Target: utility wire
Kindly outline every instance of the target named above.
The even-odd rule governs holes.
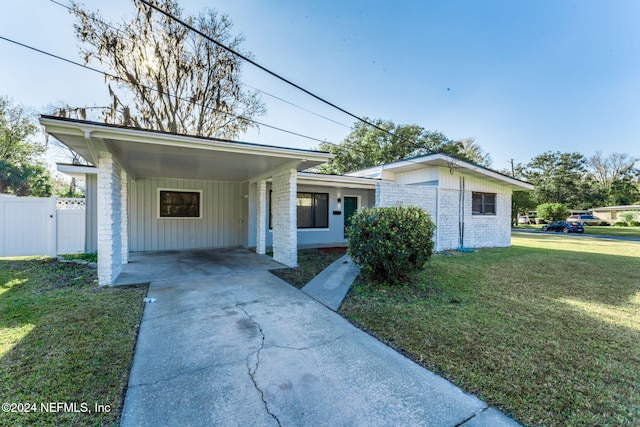
[[[160,91],[154,88],[134,83],[128,80],[101,70],[80,63],[60,56],[16,41],[0,35],[0,39],[25,48],[79,67],[90,70],[108,77],[145,88],[183,101],[199,105],[203,105],[194,102],[188,99]],[[218,110],[211,107],[205,107],[211,110],[215,111],[248,121],[269,128],[322,143],[326,143],[333,146],[341,147],[341,145],[305,135],[263,123],[242,116],[227,112]],[[401,159],[397,161],[401,161],[407,163],[422,164],[414,159]],[[350,147],[351,150],[365,154],[365,152],[354,147]],[[430,149],[426,154],[433,153]],[[454,162],[449,167],[455,167]],[[388,134],[393,135],[391,132],[385,131]]]
[[[350,116],[361,122],[366,124],[391,136],[409,142],[406,138],[396,135],[381,127],[344,109],[329,101],[319,96],[263,66],[244,55],[216,40],[175,16],[146,0],[137,0],[140,2],[157,11],[213,43],[254,66],[280,80],[309,95],[314,98]]]
[[[329,102],[292,82],[269,70],[247,57],[219,42],[176,17],[144,0],[138,0],[198,34],[213,43],[266,72],[321,101],[355,118],[359,121],[391,136],[407,142],[413,142],[408,140],[357,116]],[[328,141],[300,134],[295,132],[269,125],[250,119],[230,113],[208,107],[209,109],[247,120],[253,123],[283,132],[333,146],[338,147],[342,145]],[[342,123],[307,109],[287,100],[244,83],[244,85],[259,92],[317,116],[349,129],[353,130],[353,127]],[[96,71],[113,78],[143,87],[184,101],[193,103],[193,101],[162,92],[156,89],[143,86],[137,83],[133,83],[120,77],[109,74],[63,58],[59,58],[76,65]],[[118,32],[122,30],[92,16],[88,17]],[[60,6],[72,12],[75,12],[74,8],[65,5],[55,0],[50,0],[51,2]],[[366,152],[356,147],[350,147],[350,150],[366,155]],[[405,162],[419,164],[417,161],[410,159],[401,159]],[[56,57],[57,56],[35,49],[35,50],[48,55]],[[433,150],[425,149],[426,154],[433,153]]]
[[[353,130],[353,127],[337,121],[308,109],[297,104],[275,95],[245,83],[241,83],[245,86],[256,91],[302,110],[321,118],[339,125],[346,128]],[[120,29],[101,20],[94,16],[87,15],[87,17],[95,22],[99,23],[108,27],[119,33],[122,31]],[[48,0],[51,2],[64,8],[73,13],[77,12],[74,7],[68,6],[55,0]]]
[[[0,39],[22,47],[39,53],[68,63],[82,68],[87,69],[111,78],[142,87],[146,89],[154,91],[164,95],[170,96],[183,101],[201,105],[190,100],[160,91],[154,88],[134,83],[128,80],[101,70],[80,63],[60,56],[19,42],[0,35]],[[338,147],[342,145],[312,137],[270,125],[232,113],[221,111],[211,107],[205,107],[208,109],[249,121],[258,125],[318,142],[323,143]],[[397,161],[401,161],[407,163],[422,164],[414,159],[401,159]],[[351,150],[363,154],[367,154],[364,151],[352,146]],[[433,153],[430,149],[426,154]],[[385,132],[391,135],[391,132]],[[455,167],[453,164],[449,167]],[[90,107],[93,108],[100,108],[98,107]]]
[[[165,15],[217,45],[225,49],[244,60],[321,101],[355,118],[359,121],[391,136],[405,141],[412,142],[408,140],[361,118],[327,101],[299,86],[278,75],[232,49],[225,46],[203,33],[164,11],[144,0],[138,0]],[[148,87],[109,73],[51,53],[13,40],[0,35],[0,39],[13,43],[20,46],[54,58],[101,74],[105,76],[154,91],[186,102],[198,104],[191,100],[179,97],[175,95],[160,91],[156,88]],[[274,126],[228,112],[223,111],[210,107],[205,108],[248,121],[255,124],[296,136],[337,147],[341,147],[341,145],[325,140],[320,139]],[[282,98],[245,84],[246,86],[296,107],[350,129],[354,128],[316,113]],[[67,9],[73,13],[74,9],[54,0],[50,0],[51,2]],[[94,16],[90,18],[119,32],[119,29],[95,18]],[[419,164],[421,163],[411,159],[401,159],[403,162]],[[364,151],[352,146],[350,149],[365,155]],[[426,155],[434,152],[426,149]]]
[[[353,130],[353,127],[340,122],[308,109],[285,99],[272,94],[252,86],[245,83],[242,84],[249,88],[276,99],[280,101],[293,106],[316,116],[324,119],[339,125],[346,128]]]
[[[93,71],[116,80],[135,85],[158,93],[164,95],[169,96],[182,101],[202,106],[210,110],[248,121],[255,124],[311,140],[322,143],[328,143],[334,145],[338,145],[328,141],[295,132],[257,121],[243,116],[209,107],[203,105],[186,98],[181,97],[165,92],[159,90],[155,88],[146,86],[136,83],[115,75],[86,65],[45,51],[22,43],[5,37],[0,35],[0,39],[54,58],[68,63],[77,66]]]

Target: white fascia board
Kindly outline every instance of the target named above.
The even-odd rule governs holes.
[[[372,178],[368,178],[340,175],[319,174],[304,172],[300,172],[298,175],[299,184],[303,182],[308,184],[317,185],[321,184],[326,185],[358,186],[362,188],[375,188],[376,183],[381,182],[381,179]]]
[[[169,134],[133,129],[109,127],[98,124],[70,122],[46,118],[41,118],[40,123],[46,128],[47,132],[74,135],[83,135],[88,131],[92,138],[122,140],[141,143],[179,147],[221,151],[281,157],[289,157],[303,160],[319,162],[327,162],[336,156],[332,154],[300,149],[271,146],[242,142],[235,142],[201,138],[189,136]]]
[[[97,174],[97,168],[91,166],[87,166],[73,165],[57,163],[56,166],[58,171],[63,173],[70,174]]]
[[[371,179],[376,179],[381,177],[382,175],[383,166],[377,166],[368,168],[352,172],[345,174],[346,176],[357,177],[365,177]]]
[[[444,161],[452,164],[454,168],[466,169],[475,173],[489,177],[493,179],[501,181],[512,187],[517,187],[523,190],[534,190],[534,185],[518,180],[479,166],[442,154],[433,154],[422,158],[418,158],[411,160],[403,160],[388,164],[382,166],[383,170],[390,171],[408,166],[412,166],[417,169],[422,165],[441,166],[435,162]]]

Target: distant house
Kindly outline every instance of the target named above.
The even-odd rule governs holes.
[[[510,246],[511,192],[534,189],[532,185],[479,166],[441,154],[426,155],[343,175],[327,175],[303,172],[334,157],[328,153],[166,133],[42,115],[40,120],[46,131],[91,163],[93,167],[61,166],[62,171],[87,175],[87,240],[87,247],[97,249],[99,283],[104,286],[113,284],[131,252],[179,250],[238,246],[253,248],[262,255],[271,247],[275,260],[287,266],[296,266],[298,246],[345,245],[345,226],[354,212],[362,207],[404,205],[417,205],[429,212],[437,227],[434,238],[436,250]]]
[[[637,211],[640,218],[640,205],[624,205],[622,206],[615,206],[601,207],[592,209],[593,215],[602,220],[614,223],[620,220],[618,216],[619,212],[632,211]]]

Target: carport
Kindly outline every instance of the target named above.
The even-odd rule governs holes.
[[[183,135],[43,115],[40,120],[46,132],[73,150],[95,167],[97,178],[98,275],[100,285],[113,285],[122,271],[122,265],[129,263],[129,252],[169,251],[242,246],[248,246],[248,231],[255,228],[256,252],[264,255],[267,221],[266,182],[271,180],[272,224],[274,260],[288,266],[297,266],[296,195],[297,191],[297,172],[325,162],[332,158],[331,154],[321,152]],[[174,206],[178,213],[170,214]]]
[[[160,281],[179,283],[232,273],[248,273],[283,268],[282,264],[275,262],[271,256],[257,254],[245,248],[237,247],[232,248],[200,249],[177,251],[145,252],[135,252],[130,255],[129,262],[122,267],[122,272],[113,285],[129,285]]]

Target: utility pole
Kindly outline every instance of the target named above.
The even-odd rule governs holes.
[[[511,168],[512,174],[512,178],[515,178],[514,161],[513,157],[512,159],[510,159]]]

